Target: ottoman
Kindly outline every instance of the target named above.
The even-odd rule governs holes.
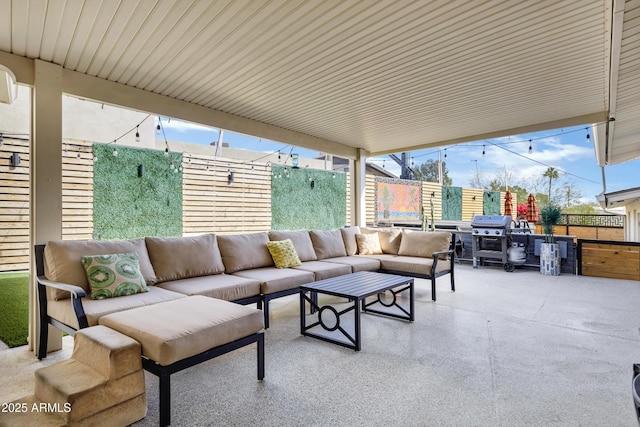
[[[99,319],[99,324],[106,326],[132,338],[139,342],[142,348],[142,364],[145,370],[159,376],[160,425],[170,425],[170,375],[179,371],[250,344],[257,343],[257,362],[258,380],[264,379],[264,317],[260,310],[230,302],[202,296],[188,297],[106,315]]]

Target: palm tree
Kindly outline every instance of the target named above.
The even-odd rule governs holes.
[[[548,167],[548,168],[543,175],[543,177],[549,178],[548,195],[548,203],[551,204],[551,197],[552,181],[559,178],[559,174],[557,169],[553,167]]]

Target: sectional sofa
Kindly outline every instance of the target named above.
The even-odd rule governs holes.
[[[449,273],[452,292],[454,288],[454,252],[451,247],[452,235],[448,232],[425,232],[386,228],[345,227],[332,230],[275,231],[232,235],[207,234],[198,236],[166,238],[151,237],[129,240],[101,241],[53,241],[35,247],[41,328],[39,359],[46,356],[48,323],[71,334],[80,329],[96,325],[101,317],[112,313],[197,295],[245,304],[255,303],[263,309],[265,326],[269,327],[269,300],[296,293],[302,284],[359,271],[378,271],[431,279],[432,300],[436,300],[435,279]],[[85,262],[89,255],[136,254],[144,292],[102,299],[92,299]],[[299,261],[292,267],[278,269],[268,242],[284,242],[293,246],[292,251]]]

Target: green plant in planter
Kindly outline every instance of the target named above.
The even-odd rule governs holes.
[[[553,226],[560,224],[561,214],[561,208],[556,205],[547,205],[541,209],[540,213],[541,221],[545,235],[545,243],[556,243],[553,235]]]

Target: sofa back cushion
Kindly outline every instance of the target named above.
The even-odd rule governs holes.
[[[451,234],[450,232],[435,232],[413,231],[403,231],[402,234],[401,242],[398,254],[404,256],[431,257],[433,252],[448,250],[450,246]]]
[[[225,269],[217,242],[216,234],[206,234],[201,236],[163,238],[157,237],[146,237],[145,240],[150,260],[157,277],[157,282],[161,282],[222,273]]]
[[[369,234],[378,233],[379,237],[380,245],[383,253],[388,254],[398,255],[402,236],[401,229],[397,228],[366,228],[364,227],[360,229],[362,234]]]
[[[346,250],[341,231],[337,228],[336,230],[318,231],[313,230],[309,232],[318,260],[335,257],[346,256]]]
[[[301,262],[318,260],[308,231],[304,230],[300,231],[269,231],[269,239],[272,241],[280,241],[288,239],[292,241],[296,252]]]
[[[144,239],[134,239],[130,240],[71,240],[51,241],[46,244],[44,252],[44,259],[45,275],[48,279],[81,287],[89,294],[90,289],[86,274],[81,260],[81,256],[114,254],[135,252],[138,257],[141,272],[147,284],[152,286],[157,280],[155,272],[150,261]],[[48,298],[57,300],[71,297],[68,292],[57,290],[48,290]]]
[[[357,226],[351,226],[349,227],[344,227],[340,229],[343,239],[345,246],[346,252],[348,256],[354,255],[358,253],[358,248],[356,240],[356,234],[360,234],[360,228]]]
[[[218,244],[222,257],[226,273],[232,273],[238,271],[256,268],[274,266],[272,257],[267,247],[267,242],[269,242],[269,238],[266,232],[254,233],[234,235],[223,235],[217,236],[218,240]]]

